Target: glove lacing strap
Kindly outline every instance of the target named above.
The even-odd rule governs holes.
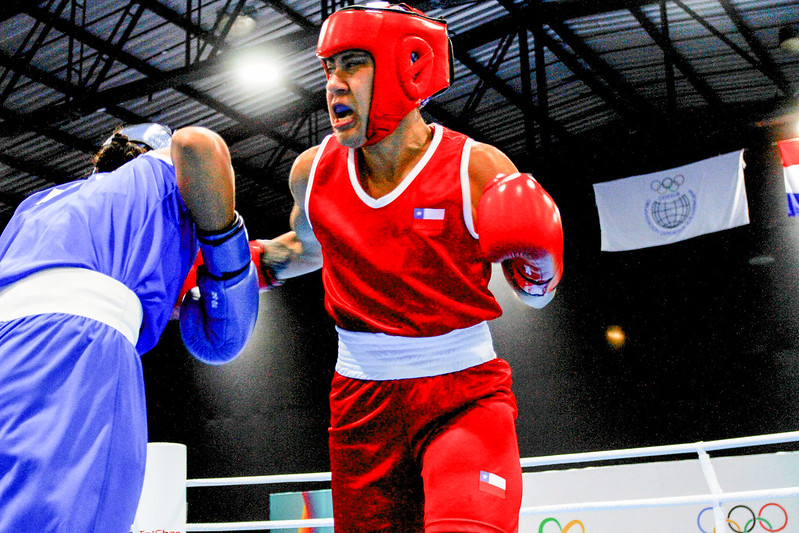
[[[208,275],[218,280],[227,280],[235,278],[248,270],[251,258],[246,228],[243,219],[238,212],[234,212],[235,217],[232,223],[223,229],[211,232],[198,229],[197,233],[204,264],[200,267],[205,270]]]

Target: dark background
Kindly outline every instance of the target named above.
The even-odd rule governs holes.
[[[636,146],[634,139],[620,142],[618,150],[586,151],[583,157],[556,159],[538,178],[560,206],[565,230],[565,273],[555,300],[543,310],[529,309],[516,300],[497,271],[491,284],[505,314],[491,324],[496,349],[514,368],[514,388],[519,404],[518,433],[522,457],[723,439],[796,430],[799,407],[799,341],[797,335],[798,222],[787,217],[781,164],[775,141],[786,137],[786,131],[739,138],[733,134],[676,138],[669,144]],[[170,324],[157,348],[143,357],[149,406],[150,440],[187,444],[189,478],[241,476],[326,471],[327,392],[335,359],[337,337],[323,307],[321,276],[317,273],[290,280],[280,288],[262,294],[257,331],[244,353],[229,365],[214,367],[195,362],[182,346],[176,322]],[[745,175],[751,224],[661,247],[625,252],[600,252],[599,223],[591,183],[670,168],[744,147]],[[196,488],[189,490],[189,521],[268,520],[268,487]],[[626,344],[615,348],[606,341],[606,330],[616,324],[626,332]],[[560,172],[582,177],[584,185],[558,189]],[[287,230],[286,221],[274,221],[274,233],[254,237],[271,237]],[[766,265],[754,259],[770,256]]]

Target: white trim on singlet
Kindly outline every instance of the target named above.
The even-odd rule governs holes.
[[[306,221],[311,229],[313,228],[310,218],[309,209],[309,205],[312,186],[318,165],[327,144],[333,136],[333,134],[329,134],[321,142],[315,154],[309,174],[308,180],[306,187],[304,202],[304,209]]]
[[[410,337],[394,336],[381,333],[357,332],[349,331],[336,327],[338,334],[338,358],[335,369],[340,375],[351,378],[382,381],[443,375],[473,367],[496,358],[490,331],[485,321],[471,327],[455,330],[442,335],[430,337]]]
[[[397,187],[388,194],[376,199],[370,196],[362,187],[359,179],[355,162],[356,149],[348,148],[347,167],[348,174],[352,186],[356,194],[366,206],[373,208],[380,208],[389,204],[401,195],[410,185],[416,177],[424,168],[436,151],[443,137],[443,128],[435,124],[431,124],[433,131],[433,138],[430,145],[422,157],[408,174]]]
[[[8,321],[30,316],[45,314],[60,313],[86,317],[105,324],[117,330],[135,346],[137,342],[143,318],[143,312],[140,300],[134,292],[120,282],[106,275],[85,268],[59,267],[38,271],[5,287],[0,290],[0,321]]]
[[[463,148],[461,157],[460,176],[463,200],[463,208],[464,222],[466,227],[469,232],[475,239],[479,239],[474,223],[472,210],[471,193],[471,183],[469,173],[469,162],[472,148],[475,141],[468,137]]]

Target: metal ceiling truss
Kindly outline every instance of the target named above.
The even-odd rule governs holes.
[[[298,97],[299,101],[262,117],[248,115],[191,85],[222,70],[225,56],[233,52],[225,40],[237,15],[243,11],[247,0],[227,0],[210,25],[198,18],[203,0],[186,0],[186,12],[181,14],[157,0],[130,0],[108,17],[116,17],[110,32],[100,36],[87,28],[85,12],[87,0],[6,1],[0,9],[0,21],[24,13],[36,21],[13,55],[0,51],[0,120],[0,135],[9,136],[24,131],[43,136],[78,151],[91,154],[96,140],[74,136],[58,125],[100,109],[126,123],[150,120],[124,107],[126,102],[171,89],[232,121],[234,125],[219,133],[232,143],[263,134],[277,145],[271,149],[266,168],[250,168],[246,161],[236,161],[237,168],[258,182],[320,137],[319,115],[325,108],[325,91],[312,91],[293,81],[285,81],[283,87]],[[557,2],[497,0],[508,14],[452,36],[455,59],[478,78],[461,108],[455,111],[434,100],[423,109],[426,114],[479,140],[492,138],[489,133],[477,131],[470,120],[491,90],[523,115],[526,149],[531,160],[545,156],[556,142],[561,146],[575,146],[580,140],[565,124],[551,117],[550,90],[545,54],[547,50],[626,123],[628,131],[658,132],[671,127],[677,106],[677,73],[703,98],[714,115],[723,116],[727,109],[721,96],[674,45],[671,38],[667,4],[674,5],[767,78],[783,98],[793,97],[790,83],[743,16],[729,0],[717,0],[750,50],[743,48],[681,0],[608,0],[601,2],[562,0]],[[573,30],[571,21],[613,11],[628,12],[661,50],[667,95],[665,107],[653,103]],[[133,36],[145,11],[152,12],[184,34],[185,65],[165,72],[124,48],[126,41]],[[289,53],[306,51],[315,42],[320,26],[280,0],[261,0],[261,4],[284,16],[297,30],[269,44]],[[63,100],[31,111],[12,111],[4,105],[25,77],[64,95]],[[66,72],[45,70],[31,64],[36,51],[47,44],[53,33],[69,37]],[[0,164],[55,182],[73,179],[45,163],[30,163],[0,150]],[[519,60],[521,92],[497,73],[505,61]],[[133,69],[145,77],[114,86],[107,82],[115,67]],[[352,1],[320,0],[321,19]],[[470,52],[489,43],[496,43],[496,49],[486,63],[475,58]],[[15,194],[0,196],[2,203],[17,201]],[[644,8],[659,7],[659,15],[653,18]],[[509,57],[513,43],[517,43],[518,57]]]

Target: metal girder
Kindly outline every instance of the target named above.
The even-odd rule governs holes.
[[[452,40],[457,59],[481,81],[472,92],[472,101],[479,101],[482,89],[489,86],[534,122],[543,142],[551,135],[567,142],[575,138],[563,125],[549,116],[544,48],[548,50],[580,80],[629,123],[650,129],[668,122],[668,114],[646,99],[579,36],[565,22],[618,10],[633,13],[641,25],[664,52],[667,70],[669,60],[709,103],[712,112],[726,109],[718,95],[676,50],[668,38],[668,21],[661,13],[660,24],[655,13],[650,20],[641,8],[660,4],[662,10],[666,0],[608,0],[601,2],[579,0],[539,1],[516,3],[500,0],[510,13],[453,36]],[[81,83],[64,83],[58,76],[12,60],[0,53],[0,63],[64,94],[73,101],[51,106],[36,112],[14,116],[0,123],[0,131],[22,129],[44,135],[80,151],[87,141],[75,137],[70,144],[69,135],[56,127],[45,127],[61,119],[74,119],[76,110],[89,112],[101,108],[129,123],[142,118],[120,106],[126,101],[147,96],[161,90],[172,89],[234,120],[236,124],[222,133],[226,138],[241,139],[260,133],[280,144],[274,153],[289,150],[300,151],[306,144],[287,128],[301,115],[321,117],[312,113],[326,108],[324,91],[312,92],[288,81],[284,86],[300,99],[264,117],[248,116],[189,85],[220,72],[229,47],[224,40],[224,28],[209,31],[194,23],[188,15],[174,11],[162,0],[133,0],[136,5],[151,11],[181,30],[207,47],[206,58],[169,71],[162,71],[145,60],[124,52],[120,39],[88,32],[79,24],[54,16],[44,1],[7,0],[0,9],[0,17],[26,12],[96,50],[99,58],[108,53],[107,69],[115,60],[142,74],[145,78],[100,91],[103,76],[99,65],[91,89],[85,90]],[[738,13],[729,0],[719,0],[752,51],[748,52],[707,23],[680,0],[670,0],[767,77],[786,95],[789,84],[745,20],[746,12]],[[531,72],[521,56],[522,89],[515,88],[498,76],[490,64],[486,66],[469,54],[469,50],[504,39],[509,42],[518,37],[522,56],[536,53],[536,93],[529,88]],[[307,52],[317,38],[320,26],[278,0],[260,0],[262,4],[286,17],[298,29],[282,43],[286,49]],[[475,138],[487,138],[442,106],[432,102],[423,111]],[[534,42],[525,51],[519,30],[520,21],[533,35]],[[230,5],[242,6],[242,0],[227,0]],[[527,123],[527,137],[531,140],[533,128]],[[519,12],[530,14],[524,20],[518,17]]]
[[[520,25],[518,32],[520,70],[522,95],[527,101],[533,101],[530,62],[529,59],[529,50],[528,33],[525,25]],[[525,127],[525,145],[529,153],[534,153],[536,146],[534,132],[534,123],[532,114],[530,109],[526,108],[523,112],[524,123]],[[546,105],[542,106],[540,101],[536,100],[538,105],[538,111],[541,116],[549,116]]]
[[[585,45],[581,46],[565,27],[558,27],[564,34],[558,33],[560,37],[566,36],[569,41],[569,48],[581,50],[576,54],[571,53],[555,39],[545,31],[541,32],[539,36],[543,44],[580,79],[622,117],[640,125],[651,124],[651,117],[661,115],[654,107],[644,100],[611,73],[609,67],[597,57],[592,57]],[[595,75],[598,71],[605,75],[601,78]],[[604,77],[608,76],[611,81]]]
[[[777,67],[768,52],[743,18],[739,11],[731,4],[729,0],[719,0],[721,5],[749,46],[758,59],[760,63],[758,67],[767,77],[771,79],[783,94],[790,96],[792,93],[790,84],[782,73]]]
[[[523,111],[527,108],[533,113],[539,123],[545,123],[558,138],[567,143],[572,142],[573,136],[560,124],[547,116],[543,116],[535,105],[531,101],[527,101],[503,80],[499,78],[487,68],[466,53],[456,53],[455,57],[479,77],[486,81],[492,88],[503,96],[513,105]]]
[[[124,14],[119,19],[113,30],[109,36],[109,42],[124,43],[130,36],[133,30],[136,26],[144,10],[142,6],[138,5],[134,10],[134,4],[132,1],[124,10]],[[114,62],[114,57],[109,55],[103,60],[105,54],[100,50],[86,76],[86,81],[91,80],[96,69],[99,69],[99,73],[95,76],[91,86],[87,87],[87,92],[90,94],[96,93],[104,81]],[[121,34],[118,39],[116,37],[121,29]]]
[[[277,0],[261,0],[262,3],[285,16],[293,23],[316,35],[318,35],[321,26],[314,23],[284,4],[284,2]]]
[[[0,163],[1,163],[17,170],[31,175],[54,184],[66,183],[75,179],[74,177],[63,176],[61,172],[49,166],[34,162],[27,159],[22,159],[6,153],[0,152]],[[3,194],[11,196],[8,192]],[[19,197],[19,202],[23,199]]]
[[[509,15],[507,16],[495,19],[460,34],[455,34],[451,35],[451,40],[455,53],[471,50],[500,39],[515,31],[518,23]]]
[[[14,56],[24,63],[29,62],[36,51],[46,39],[53,28],[52,27],[37,21],[28,32],[25,38],[18,48]],[[12,73],[0,97],[0,105],[2,105],[13,92],[22,75],[18,70],[7,69],[0,78],[0,85],[6,78],[8,73]],[[60,5],[56,9],[57,13],[63,11],[69,0],[62,0]],[[54,0],[49,0],[50,5],[54,4]]]
[[[543,23],[561,22],[616,11],[623,11],[653,5],[657,0],[608,0],[596,1],[574,0],[560,0],[556,2],[541,2],[541,0],[534,0],[530,2],[523,2],[522,5],[540,7],[539,14]]]
[[[513,18],[522,22],[526,28],[533,32],[536,47],[545,46],[584,83],[599,96],[620,116],[640,126],[651,127],[653,117],[665,118],[662,113],[643,98],[631,87],[606,63],[580,39],[561,21],[541,16],[543,4],[539,3],[529,5],[523,10],[509,0],[498,0]],[[543,20],[548,20],[547,25],[573,52],[568,50],[544,28]],[[538,114],[546,115],[546,107]],[[541,85],[540,72],[537,85]]]
[[[74,35],[93,48],[98,50],[103,49],[111,57],[137,70],[146,76],[158,79],[164,73],[143,60],[123,50],[118,46],[108,43],[101,38],[52,15],[52,14],[37,7],[33,6],[27,9],[33,17],[44,19],[52,23],[55,28],[67,34]],[[222,114],[242,123],[252,130],[268,136],[296,151],[301,151],[304,147],[277,132],[267,128],[264,122],[249,118],[209,96],[205,95],[185,84],[178,84],[172,88]],[[39,81],[79,100],[86,101],[86,97],[90,96],[92,104],[97,108],[103,107],[112,112],[117,108],[117,101],[112,101],[101,92],[90,95],[86,95],[81,88],[69,86],[53,76],[44,77],[40,71],[37,75]],[[54,109],[41,109],[37,114],[43,120],[52,122]],[[16,64],[14,68],[23,68],[27,70],[32,67]],[[0,52],[0,62],[4,59]],[[36,119],[33,115],[27,119]]]
[[[166,89],[173,89],[205,78],[222,72],[226,68],[229,57],[227,53],[223,53],[198,62],[168,71],[162,71],[157,75],[153,75],[115,87],[97,92],[98,96],[106,100],[121,102],[131,99],[138,98]],[[299,35],[293,34],[257,46],[239,49],[239,52],[266,50],[281,50],[285,53],[298,52],[306,40],[304,32]],[[291,81],[282,81],[283,87],[304,99],[315,99],[316,95]]]
[[[433,99],[422,108],[422,111],[433,117],[435,121],[445,123],[452,129],[454,129],[478,141],[483,141],[487,138],[483,133],[478,130],[459,117],[451,113]]]
[[[158,15],[166,21],[174,25],[192,35],[194,35],[216,46],[222,47],[226,46],[224,39],[213,32],[206,29],[193,23],[185,16],[169,8],[157,0],[136,0],[139,4]]]
[[[676,110],[677,106],[676,81],[673,62],[670,54],[664,54],[664,65],[666,88],[667,107],[670,114]],[[661,24],[661,34],[666,42],[671,42],[670,31],[667,9],[667,0],[660,0],[659,5]]]
[[[461,118],[471,116],[475,112],[486,92],[488,85],[484,80],[480,79],[466,102],[463,106],[459,115]],[[500,45],[496,48],[494,53],[487,66],[491,72],[495,74],[499,66],[504,61],[507,52],[514,39],[513,34],[508,34],[501,39]]]
[[[30,4],[31,0],[5,0],[0,7],[0,21],[3,21],[13,17],[23,12],[26,5]],[[47,0],[41,0],[36,3],[43,3]]]
[[[680,52],[675,49],[673,45],[662,33],[657,27],[643,12],[640,7],[635,6],[629,9],[632,14],[673,64],[677,68],[681,71],[686,78],[711,107],[719,108],[723,102],[709,84],[696,72],[688,61]]]
[[[32,124],[27,121],[25,115],[4,108],[0,108],[0,117],[3,121],[3,126],[10,130],[23,131],[32,131],[40,135],[50,138],[63,145],[76,150],[87,153],[93,153],[97,148],[96,143],[79,138],[49,124],[37,123]]]
[[[9,55],[0,50],[0,66],[22,72],[27,77],[36,82],[49,87],[77,101],[83,100],[82,88],[66,82],[54,75],[19,59]],[[51,106],[40,112],[33,112],[19,115],[31,127],[36,123],[42,122],[47,123],[52,123],[69,116],[68,109],[75,104],[67,105],[61,104],[57,106]],[[113,102],[97,102],[106,108],[108,112],[126,121],[131,121],[141,117],[119,107]],[[4,128],[0,123],[0,136]]]
[[[537,26],[533,29],[535,64],[535,69],[537,101],[542,114],[548,115],[549,111],[549,95],[545,56],[545,47],[541,42],[540,35],[545,29],[541,26]],[[552,142],[551,133],[546,124],[542,124],[540,129],[542,149],[547,153],[551,148]]]

